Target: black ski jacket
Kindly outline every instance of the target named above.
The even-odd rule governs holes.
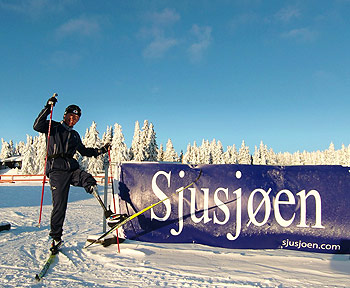
[[[99,148],[88,148],[83,145],[79,133],[71,128],[62,121],[60,122],[52,121],[51,124],[48,152],[48,157],[46,170],[47,176],[52,171],[73,171],[79,168],[79,164],[73,157],[77,150],[82,156],[97,156],[103,153]],[[33,127],[35,131],[42,133],[48,134],[49,126],[49,121],[47,117],[50,113],[50,107],[48,106],[43,109],[35,120]]]

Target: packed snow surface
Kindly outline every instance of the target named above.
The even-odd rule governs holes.
[[[95,245],[83,250],[88,236],[101,234],[103,224],[101,208],[95,199],[81,188],[72,187],[64,229],[64,246],[46,276],[39,283],[34,280],[35,274],[39,272],[48,256],[50,241],[48,236],[49,230],[49,218],[51,210],[51,197],[49,187],[45,188],[42,224],[40,228],[36,227],[38,223],[41,193],[41,184],[35,183],[21,182],[8,184],[4,183],[0,184],[0,222],[11,222],[11,231],[0,231],[0,287],[203,287],[350,287],[350,262],[349,255],[340,255],[322,254],[285,250],[237,250],[212,247],[195,244],[169,244],[147,243],[128,240],[120,244],[120,254],[115,244],[108,247]],[[99,187],[102,194],[103,187]]]

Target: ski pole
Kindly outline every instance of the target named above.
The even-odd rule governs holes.
[[[114,213],[116,213],[116,209],[115,196],[113,182],[113,174],[111,160],[110,146],[108,149],[108,153],[109,163],[111,176],[110,179],[111,177],[112,189],[112,195],[114,207]]]
[[[48,154],[49,144],[50,138],[50,134],[51,128],[52,118],[54,103],[51,103],[50,113],[50,117],[48,131],[47,140],[47,144],[45,160],[44,171],[43,181],[42,190],[41,200],[39,218],[38,226],[39,228],[41,224],[42,208],[43,204],[44,190],[46,179],[46,169]],[[57,97],[58,95],[59,94],[55,93],[54,92],[53,97]]]
[[[114,206],[114,213],[117,213],[116,210],[115,196],[114,189],[113,176],[111,160],[110,146],[108,149],[108,155],[110,168],[111,174],[112,193],[113,200]],[[120,253],[119,237],[118,230],[117,228],[116,231],[117,241],[118,253]]]

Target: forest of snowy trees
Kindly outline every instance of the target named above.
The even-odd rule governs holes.
[[[270,165],[286,166],[293,165],[337,165],[350,166],[350,146],[342,145],[341,149],[336,150],[332,142],[327,150],[313,152],[275,153],[270,147],[270,149],[261,141],[260,145],[255,147],[253,154],[243,140],[241,145],[238,149],[235,144],[224,148],[221,142],[214,139],[211,141],[203,139],[199,146],[196,142],[187,145],[187,152],[178,154],[174,148],[171,139],[168,139],[164,150],[163,144],[158,145],[156,139],[156,135],[153,124],[145,120],[141,129],[139,122],[136,121],[131,147],[127,147],[122,131],[122,127],[117,123],[113,126],[108,127],[100,138],[95,121],[86,131],[85,135],[82,139],[83,144],[87,147],[101,148],[107,142],[111,142],[111,161],[114,163],[120,163],[126,161],[144,161],[177,162],[193,164],[237,164]],[[46,136],[40,132],[38,136],[27,136],[26,142],[21,142],[14,145],[13,140],[7,142],[2,139],[2,146],[0,156],[2,160],[15,156],[22,156],[22,163],[21,174],[43,174],[46,151]],[[103,171],[104,161],[108,160],[108,155],[88,158],[84,157],[77,153],[74,157],[78,160],[81,166],[89,172],[95,175]]]

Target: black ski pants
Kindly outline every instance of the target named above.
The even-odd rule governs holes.
[[[63,232],[63,225],[66,213],[70,185],[82,187],[89,193],[91,193],[91,186],[95,186],[97,183],[93,176],[85,171],[79,169],[72,171],[51,171],[49,174],[49,180],[52,193],[52,201],[53,207],[51,215],[51,227],[50,236],[55,239],[61,237]]]

